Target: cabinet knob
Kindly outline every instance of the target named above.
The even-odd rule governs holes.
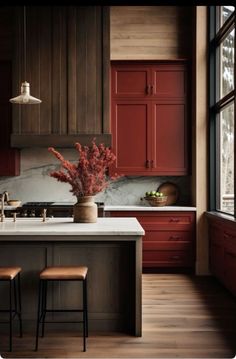
[[[154,85],[149,86],[151,87],[151,94],[155,93],[154,92]]]
[[[151,168],[153,168],[154,161],[153,160],[149,161],[151,162]]]
[[[146,168],[150,168],[150,161],[148,160],[146,160]]]

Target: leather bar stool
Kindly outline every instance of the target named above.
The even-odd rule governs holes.
[[[42,324],[42,337],[44,337],[44,331],[45,323],[55,323],[55,321],[45,321],[46,314],[49,312],[83,312],[83,321],[57,321],[57,323],[83,323],[83,351],[86,352],[86,337],[88,337],[88,321],[87,298],[87,274],[88,268],[83,266],[54,266],[52,267],[47,267],[41,271],[39,281],[38,308],[37,324],[36,335],[36,340],[35,351],[39,350],[38,349],[38,343],[40,324]],[[83,305],[82,309],[47,309],[47,283],[50,281],[77,281],[82,282],[83,300]]]
[[[9,351],[12,351],[12,329],[13,319],[17,316],[18,316],[19,322],[19,329],[20,337],[22,337],[22,329],[21,306],[21,296],[20,273],[22,269],[19,267],[0,267],[0,282],[8,282],[9,284],[9,309],[0,309],[0,312],[9,313],[9,320],[7,321],[1,321],[0,323],[8,323],[9,325]],[[13,303],[13,296],[14,298],[14,306]],[[17,289],[18,286],[18,291]]]

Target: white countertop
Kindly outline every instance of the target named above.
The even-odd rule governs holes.
[[[196,207],[180,206],[165,206],[157,207],[141,205],[105,205],[105,206],[104,210],[107,211],[196,211]]]
[[[2,236],[10,236],[14,235],[27,236],[45,236],[49,235],[64,236],[84,236],[91,235],[98,236],[102,235],[107,236],[111,235],[120,236],[132,236],[130,235],[140,236],[144,235],[144,231],[137,219],[132,217],[126,218],[118,217],[120,218],[98,218],[96,223],[74,223],[72,218],[47,218],[45,223],[41,218],[17,218],[16,223],[10,218],[5,218],[4,222],[0,222],[0,241]]]

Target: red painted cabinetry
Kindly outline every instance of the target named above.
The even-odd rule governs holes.
[[[0,176],[14,176],[20,174],[20,161],[19,150],[10,148],[10,144],[11,122],[11,104],[8,100],[12,97],[11,88],[11,83],[12,79],[11,74],[11,62],[7,61],[0,61],[0,117]]]
[[[143,237],[143,268],[164,268],[184,267],[193,269],[195,264],[195,212],[187,212],[155,211],[151,212],[143,211],[110,211],[107,215],[114,217],[136,217],[144,229],[146,234]]]
[[[218,218],[218,219],[211,217],[209,221],[210,252],[210,269],[211,273],[215,276],[236,296],[236,231],[235,224],[226,221]]]
[[[121,173],[128,175],[184,175],[188,173],[187,142],[187,69],[186,64],[153,64],[121,63],[113,62],[112,67],[111,102],[112,132],[112,146],[117,158],[116,162],[111,171]]]

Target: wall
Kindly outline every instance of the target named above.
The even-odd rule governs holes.
[[[111,60],[118,60],[124,59],[135,60],[139,60],[148,59],[152,60],[159,59],[159,60],[187,58],[191,57],[191,42],[192,20],[192,7],[186,6],[112,6],[110,19],[111,23]]]
[[[25,149],[21,150],[21,175],[16,177],[0,177],[0,193],[6,190],[10,193],[10,199],[18,199],[23,202],[32,201],[71,201],[75,203],[76,199],[70,192],[70,185],[59,182],[48,175],[54,170],[58,170],[60,167],[59,161],[46,149],[36,148],[33,149]],[[170,180],[179,185],[180,194],[179,204],[190,205],[190,195],[189,191],[191,178],[185,177],[124,177],[114,182],[106,189],[104,193],[101,193],[96,196],[96,201],[103,201],[107,204],[140,204],[140,197],[144,196],[146,191],[151,190],[156,190],[159,185],[168,180]],[[72,149],[65,149],[61,151],[65,158],[73,161],[76,160],[77,154],[76,150]]]

